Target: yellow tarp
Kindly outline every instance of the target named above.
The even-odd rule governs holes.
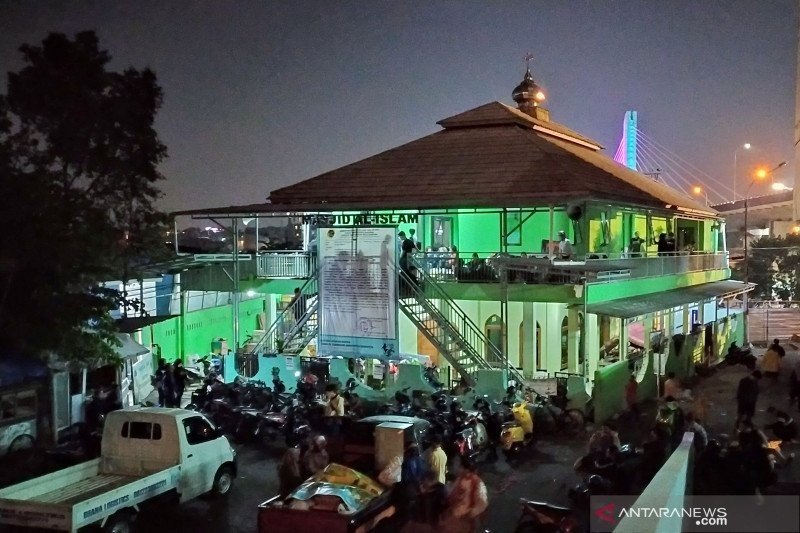
[[[355,487],[367,492],[372,496],[378,496],[383,493],[385,489],[369,477],[343,465],[331,463],[322,471],[311,477],[315,481],[324,482]]]

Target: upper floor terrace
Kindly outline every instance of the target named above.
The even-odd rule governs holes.
[[[506,283],[551,284],[605,283],[617,280],[658,277],[728,269],[728,252],[683,251],[668,254],[654,255],[623,253],[603,255],[591,254],[587,257],[562,260],[542,254],[528,254],[516,256],[503,252],[490,254],[473,252],[418,252],[414,254],[414,261],[417,267],[423,269],[429,278],[442,282],[473,283],[500,283],[506,270]],[[254,255],[256,276],[265,279],[307,279],[316,270],[317,260],[314,253],[302,251],[275,251]]]

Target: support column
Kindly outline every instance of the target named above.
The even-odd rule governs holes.
[[[690,317],[690,313],[689,306],[685,304],[682,307],[682,311],[683,315],[682,320],[682,326],[683,328],[682,333],[687,337],[691,331]]]
[[[534,305],[532,302],[522,302],[523,309],[522,313],[523,329],[521,342],[523,347],[523,355],[521,363],[523,369],[523,373],[528,377],[533,376],[536,370],[536,351],[535,326],[536,322],[535,318]]]
[[[619,324],[620,322],[619,345],[620,361],[628,359],[628,350],[629,340],[628,329],[626,319],[620,319]]]
[[[555,239],[554,234],[554,206],[550,204],[549,209],[549,233],[548,252],[548,256],[552,261],[554,257],[552,242],[553,243]]]
[[[653,329],[654,318],[653,314],[647,314],[643,321],[643,331],[644,339],[643,337],[644,351],[645,361],[650,352],[651,348],[651,337]]]
[[[233,330],[233,348],[234,354],[238,352],[239,348],[239,330],[240,324],[239,317],[240,295],[239,244],[238,236],[239,236],[238,228],[239,218],[233,218],[232,228],[233,232],[233,281],[232,304]]]
[[[584,343],[586,351],[586,371],[585,376],[593,380],[598,364],[600,347],[599,343],[601,336],[599,322],[601,318],[597,315],[592,315],[587,313],[584,317],[584,321],[586,330],[586,339]]]
[[[568,362],[567,371],[571,373],[578,373],[578,352],[580,345],[579,309],[573,307],[569,308],[567,313],[568,323],[568,335],[567,339],[568,357]]]

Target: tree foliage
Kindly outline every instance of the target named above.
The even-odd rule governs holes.
[[[774,299],[787,300],[800,300],[800,236],[790,234],[784,237],[772,237],[766,236],[752,242],[749,248],[749,281],[757,285],[750,298],[770,300]],[[734,270],[734,276],[741,281],[745,279],[745,262],[741,260]]]
[[[153,126],[163,95],[152,70],[128,68],[120,72],[109,70],[110,54],[100,49],[94,32],[81,32],[74,39],[53,32],[39,45],[23,45],[20,49],[25,63],[23,69],[8,74],[7,93],[0,96],[0,196],[6,204],[0,211],[0,227],[5,234],[0,245],[0,328],[6,348],[36,354],[53,352],[66,359],[87,361],[114,358],[115,328],[108,312],[120,305],[121,294],[101,288],[101,281],[137,279],[139,268],[162,253],[166,219],[154,206],[160,194],[157,184],[163,178],[157,167],[167,153]]]

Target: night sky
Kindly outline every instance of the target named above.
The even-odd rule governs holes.
[[[37,43],[50,31],[70,33],[93,28],[114,58],[113,68],[149,66],[155,70],[166,97],[156,126],[171,155],[161,168],[167,177],[161,208],[171,210],[260,202],[273,190],[439,130],[435,121],[493,100],[513,104],[510,93],[524,73],[524,54],[532,52],[534,79],[545,88],[552,119],[600,141],[612,157],[619,141],[624,111],[636,108],[642,131],[704,171],[727,182],[731,181],[735,146],[749,140],[758,150],[740,157],[740,184],[745,184],[747,168],[790,161],[776,178],[791,185],[794,177],[793,142],[797,2],[792,0],[746,1],[657,1],[391,2],[197,2],[175,1],[56,2],[0,0],[0,68],[5,72],[22,66],[17,48],[22,42]]]

